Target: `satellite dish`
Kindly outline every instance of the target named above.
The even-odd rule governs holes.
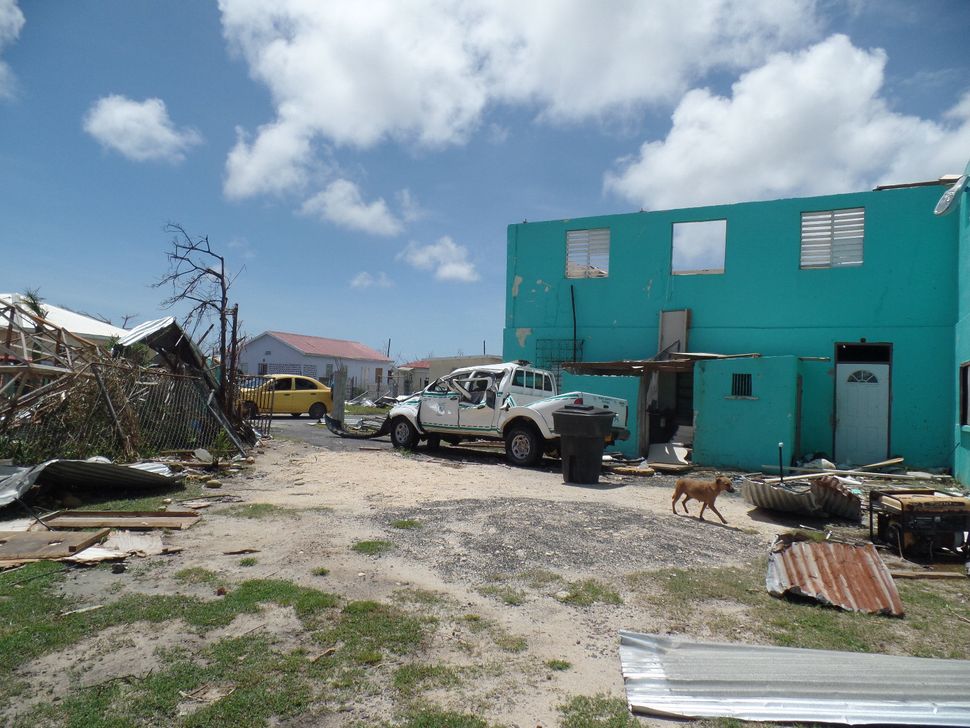
[[[970,178],[966,173],[957,180],[955,184],[945,191],[934,208],[934,214],[939,216],[946,215],[954,209],[959,195],[968,185]]]

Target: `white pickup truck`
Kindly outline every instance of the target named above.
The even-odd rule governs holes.
[[[390,437],[394,447],[412,449],[423,439],[433,448],[443,440],[454,445],[464,439],[504,439],[508,459],[513,465],[530,466],[538,462],[544,453],[557,451],[560,437],[554,430],[553,412],[569,404],[583,404],[611,410],[615,413],[610,441],[627,437],[627,402],[623,399],[582,392],[558,394],[555,377],[548,371],[535,368],[524,361],[461,368],[431,383],[428,387],[393,407],[388,416]]]

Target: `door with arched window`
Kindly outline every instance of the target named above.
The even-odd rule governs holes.
[[[890,346],[885,344],[843,344],[837,346],[835,421],[835,457],[838,462],[858,465],[882,461],[888,456],[890,437]]]

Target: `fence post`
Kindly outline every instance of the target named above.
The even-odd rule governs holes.
[[[347,390],[347,368],[342,366],[334,372],[332,392],[333,407],[332,418],[338,422],[343,423],[344,419],[344,413]]]

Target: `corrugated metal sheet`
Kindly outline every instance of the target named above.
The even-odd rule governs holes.
[[[817,516],[835,516],[855,520],[861,518],[861,498],[841,485],[832,485],[830,481],[795,481],[773,484],[768,484],[760,481],[745,479],[742,483],[742,493],[745,501],[755,506],[771,510]]]
[[[797,541],[782,537],[771,547],[766,577],[766,586],[769,593],[778,597],[789,594],[812,598],[824,604],[838,607],[846,610],[902,616],[905,611],[892,577],[872,544],[857,546],[841,543]]]
[[[806,721],[856,725],[875,724],[937,726],[970,726],[970,661],[947,660],[790,648],[694,642],[677,638],[621,631],[620,658],[629,704],[633,712],[684,718],[726,717],[755,721]]]
[[[6,506],[25,493],[35,484],[69,487],[106,491],[123,488],[130,489],[157,488],[172,484],[185,476],[174,473],[162,463],[126,465],[115,464],[103,458],[93,458],[89,460],[51,460],[33,467],[12,469],[3,473],[8,476],[0,479],[0,507]]]

